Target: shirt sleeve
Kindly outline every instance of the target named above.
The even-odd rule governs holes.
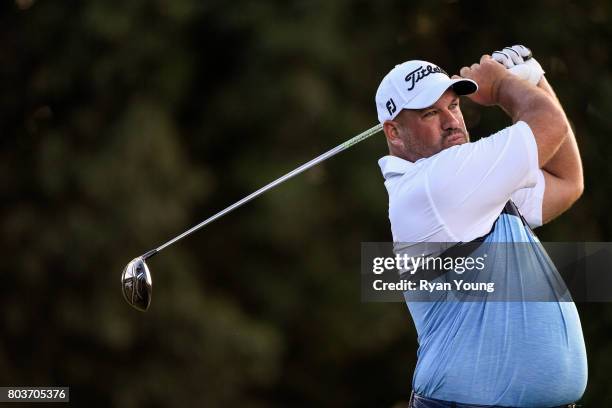
[[[517,206],[519,210],[531,228],[537,228],[543,224],[542,217],[542,210],[545,187],[545,180],[543,172],[540,170],[538,173],[536,185],[531,188],[526,188],[518,190],[512,194],[511,199]]]
[[[494,134],[473,143],[469,143],[446,149],[427,160],[426,179],[427,195],[437,216],[450,235],[459,241],[468,242],[489,232],[507,202],[516,191],[537,186],[539,170],[537,147],[533,134],[527,123],[520,121]]]

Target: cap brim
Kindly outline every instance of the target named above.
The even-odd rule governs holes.
[[[458,95],[466,95],[474,93],[478,90],[478,85],[473,80],[461,78],[462,79],[453,79],[443,80],[436,84],[431,86],[424,90],[410,101],[405,104],[402,108],[407,109],[423,109],[432,106],[441,96],[447,89],[452,87],[453,91]]]
[[[451,86],[457,95],[468,95],[474,93],[478,90],[478,86],[476,82],[470,79],[455,79],[450,81],[454,82]]]

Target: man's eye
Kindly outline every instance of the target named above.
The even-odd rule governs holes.
[[[448,107],[452,110],[456,109],[458,107],[458,103],[454,103],[452,104]]]
[[[434,115],[435,115],[436,111],[435,111],[431,110],[433,111],[429,111],[425,113],[424,113],[423,117],[430,117]]]

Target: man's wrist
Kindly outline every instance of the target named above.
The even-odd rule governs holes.
[[[536,87],[512,74],[500,78],[496,96],[497,104],[503,110],[512,118],[513,122],[517,120],[521,114],[525,113],[533,103],[541,97],[548,99],[544,92]]]
[[[499,106],[505,110],[508,110],[512,106],[506,106],[510,103],[508,96],[508,90],[512,88],[512,82],[517,80],[518,78],[514,76],[510,75],[505,75],[498,79],[495,88],[494,86],[495,91],[494,98],[495,104]]]

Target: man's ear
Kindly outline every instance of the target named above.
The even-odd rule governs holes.
[[[400,124],[398,122],[391,120],[386,120],[383,124],[383,129],[387,140],[390,147],[395,149],[399,149],[401,152],[404,148],[404,143],[399,134],[399,128]]]

